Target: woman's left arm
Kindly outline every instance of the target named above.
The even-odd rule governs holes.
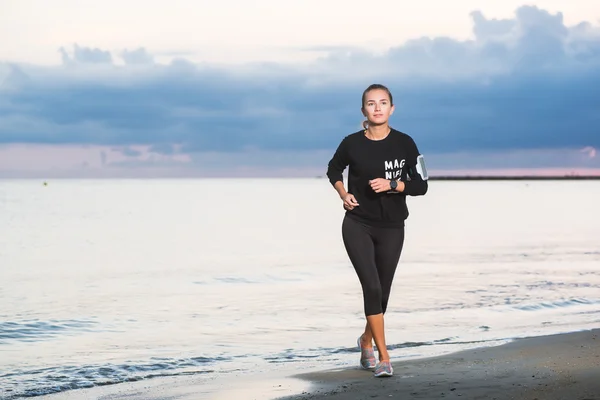
[[[409,179],[404,179],[398,182],[398,186],[396,190],[410,196],[416,196],[425,195],[428,190],[428,175],[423,155],[419,151],[417,146],[413,139],[409,137],[407,141],[408,148],[407,157],[402,176]]]

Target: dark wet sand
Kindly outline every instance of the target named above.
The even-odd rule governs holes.
[[[314,372],[297,376],[313,383],[312,392],[280,399],[285,400],[327,399],[334,400],[391,399],[452,399],[457,398],[473,400],[513,399],[542,400],[600,400],[600,329],[589,331],[522,339],[500,346],[470,350],[438,357],[394,362],[394,376],[389,378],[374,378],[371,372],[358,369]]]

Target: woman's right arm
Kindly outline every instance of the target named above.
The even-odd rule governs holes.
[[[344,203],[344,207],[349,210],[350,210],[359,205],[353,195],[348,193],[345,188],[343,182],[343,172],[349,164],[349,159],[347,154],[346,143],[346,137],[340,144],[328,164],[327,175],[330,182]]]
[[[346,196],[348,194],[344,186],[343,181],[339,180],[333,185],[335,190],[336,190],[340,198],[343,200]]]
[[[344,138],[339,145],[336,150],[334,154],[328,164],[327,173],[326,173],[330,183],[331,183],[342,199],[346,193],[343,182],[343,173],[349,163],[346,148],[346,138]]]

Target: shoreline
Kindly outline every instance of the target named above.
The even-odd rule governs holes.
[[[293,377],[311,382],[311,388],[302,394],[282,397],[276,400],[307,400],[311,399],[354,400],[375,398],[432,399],[454,398],[490,400],[512,399],[517,400],[600,400],[600,328],[585,330],[542,336],[519,338],[503,345],[464,350],[446,355],[402,361],[392,360],[395,376],[388,378],[374,378],[371,371],[364,371],[357,367],[298,374]]]
[[[194,376],[167,377],[63,392],[37,397],[44,400],[73,400],[81,398],[103,400],[191,400],[201,399],[222,400],[228,399],[285,400],[358,400],[376,398],[425,399],[442,399],[449,398],[497,400],[509,399],[520,400],[600,400],[600,328],[514,339],[504,344],[480,347],[440,355],[399,360],[393,358],[394,377],[375,379],[370,371],[361,370],[358,366],[345,366],[334,369],[318,370],[299,366],[284,368],[274,373],[232,374],[208,381]]]

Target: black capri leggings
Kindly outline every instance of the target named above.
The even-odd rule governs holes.
[[[373,227],[360,222],[346,216],[342,224],[342,235],[345,248],[356,272],[363,290],[364,310],[366,316],[385,313],[390,295],[392,283],[402,250],[404,241],[404,227],[390,228]]]

